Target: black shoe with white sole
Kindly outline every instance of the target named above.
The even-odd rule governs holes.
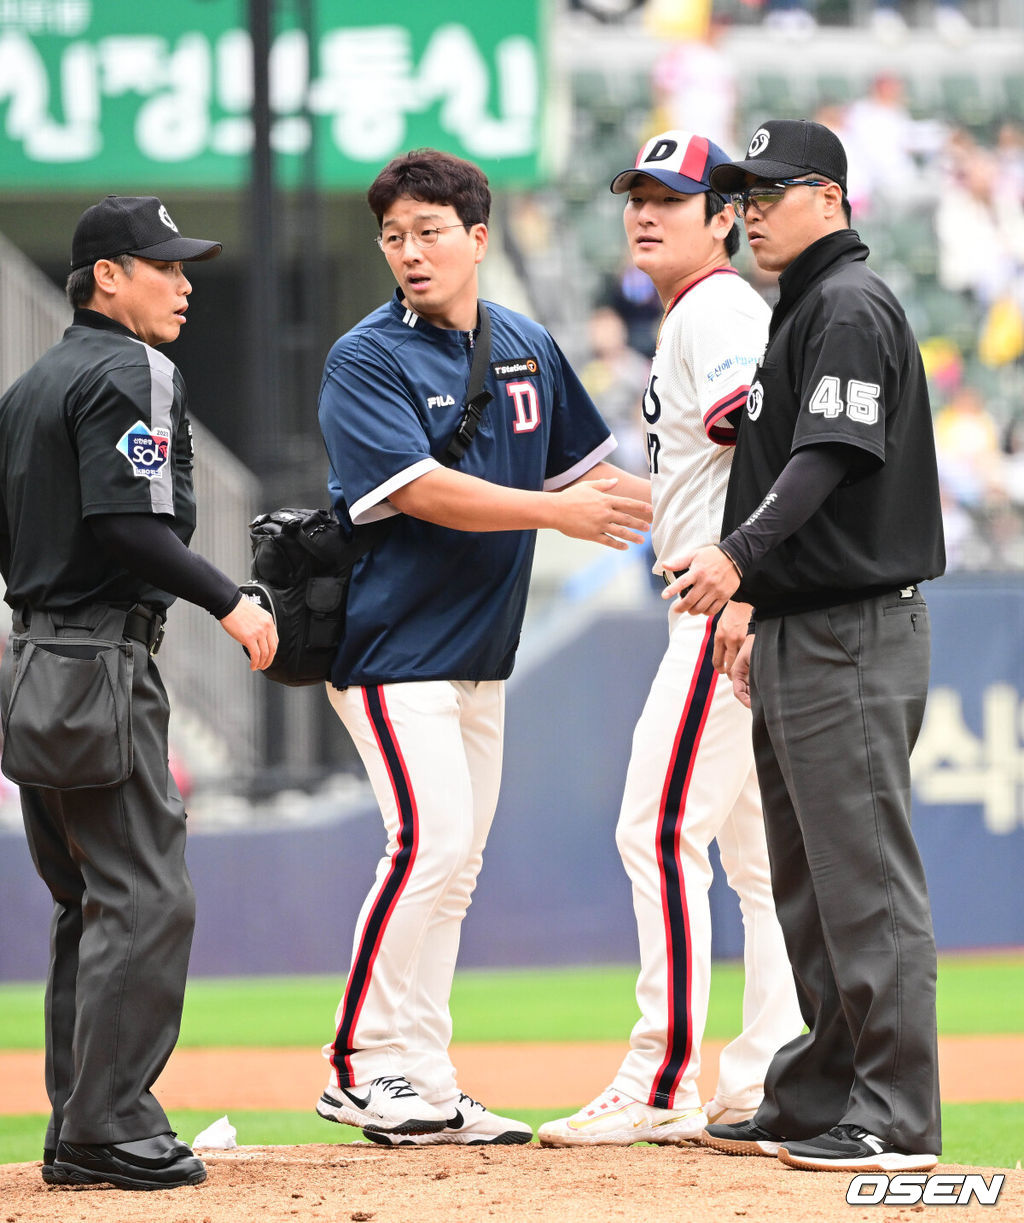
[[[777,1156],[783,1138],[762,1128],[753,1119],[730,1124],[710,1124],[706,1126],[699,1141],[705,1145],[729,1155]]]
[[[938,1155],[927,1153],[911,1153],[903,1151],[859,1126],[851,1124],[836,1124],[827,1133],[805,1140],[784,1142],[778,1149],[778,1158],[790,1167],[808,1170],[837,1170],[863,1172],[928,1172],[938,1163]]]

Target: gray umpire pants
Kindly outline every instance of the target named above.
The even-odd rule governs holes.
[[[910,755],[922,722],[929,676],[930,624],[924,599],[916,591],[909,597],[893,594],[823,610],[758,621],[751,672],[754,748],[766,826],[774,896],[808,1033],[783,1046],[771,1064],[756,1121],[767,1130],[794,1139],[816,1136],[838,1123],[856,1124],[907,1152],[941,1152],[935,1001],[936,955],[925,876],[910,824]]]
[[[49,969],[45,1000],[46,1085],[52,1111],[44,1146],[55,1149],[59,1141],[93,1144],[135,1140],[170,1131],[172,1125],[151,1090],[173,1049],[178,1035],[195,914],[194,894],[184,859],[186,817],[183,802],[168,766],[168,699],[156,666],[143,643],[133,641],[132,726],[134,769],[127,781],[111,789],[56,790],[21,787],[23,817],[34,865],[53,896]],[[6,716],[13,675],[8,649],[0,675],[0,696]],[[81,625],[56,628],[60,636],[87,637],[90,629]]]

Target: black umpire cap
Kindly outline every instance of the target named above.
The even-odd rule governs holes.
[[[87,209],[80,217],[73,235],[71,253],[71,270],[91,265],[98,260],[121,255],[134,255],[158,261],[197,261],[213,258],[221,252],[223,244],[209,240],[183,237],[159,198],[109,195],[104,199]]]
[[[847,156],[837,136],[825,126],[809,120],[770,120],[760,126],[750,140],[745,160],[715,167],[711,172],[711,186],[725,196],[741,190],[747,185],[747,175],[766,180],[778,180],[815,172],[838,184],[846,196]]]

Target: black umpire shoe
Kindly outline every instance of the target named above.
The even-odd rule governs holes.
[[[56,1156],[56,1150],[52,1148],[44,1148],[41,1175],[44,1182],[51,1185],[56,1184],[62,1184],[66,1183],[64,1176],[56,1172],[54,1168],[54,1164]]]
[[[860,1172],[928,1172],[937,1165],[937,1154],[906,1152],[855,1124],[842,1123],[834,1126],[826,1133],[806,1140],[785,1142],[779,1149],[779,1160],[791,1167],[809,1170],[822,1170],[835,1169]]]
[[[58,1183],[73,1185],[108,1183],[128,1190],[159,1190],[199,1184],[206,1179],[206,1167],[187,1144],[177,1141],[175,1133],[167,1133],[135,1141],[106,1144],[59,1143],[53,1168],[54,1175],[62,1178]]]
[[[785,1139],[762,1128],[751,1119],[731,1124],[712,1124],[706,1126],[701,1138],[703,1144],[729,1155],[777,1156],[781,1144]]]

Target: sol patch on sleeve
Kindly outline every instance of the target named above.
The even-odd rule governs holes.
[[[138,420],[134,425],[125,432],[116,445],[116,449],[124,455],[131,465],[134,475],[151,480],[161,479],[167,466],[170,450],[170,431],[162,428],[153,429]]]

